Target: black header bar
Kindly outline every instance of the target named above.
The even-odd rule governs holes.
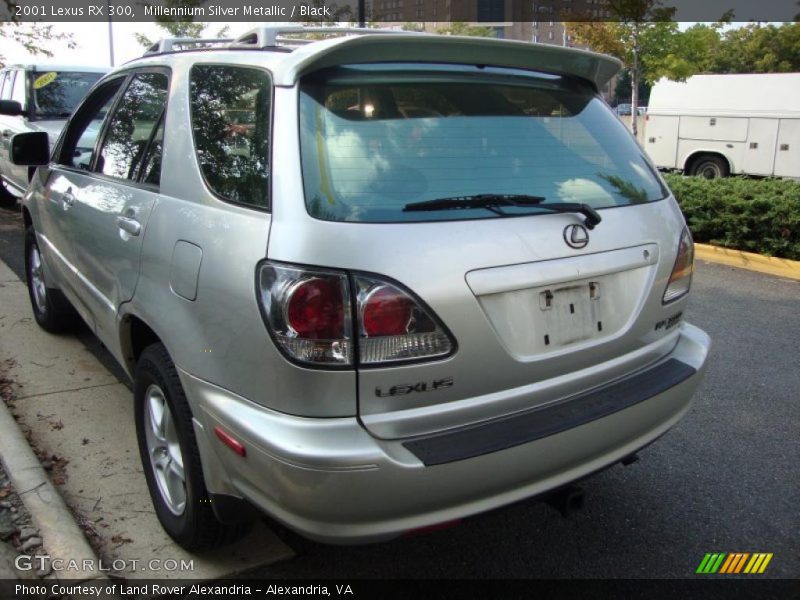
[[[621,18],[610,13],[606,4],[595,0],[426,0],[111,0],[0,0],[0,21],[99,22],[147,22],[168,20],[207,22],[358,22],[362,10],[367,24],[445,22],[464,22],[500,25],[515,22],[550,21],[578,21],[592,19],[615,21]],[[800,20],[800,6],[793,0],[662,0],[661,7],[675,9],[672,21],[716,21],[726,15],[733,21],[770,21],[783,22]]]

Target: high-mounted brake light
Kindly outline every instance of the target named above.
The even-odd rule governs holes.
[[[455,344],[437,317],[409,292],[378,276],[357,274],[350,276],[345,272],[265,262],[258,269],[258,296],[268,328],[279,348],[293,360],[310,365],[348,367],[355,363],[354,343],[358,344],[358,364],[368,366],[441,358],[453,352]],[[351,285],[355,295],[351,301]]]
[[[684,228],[679,243],[679,247],[677,257],[665,291],[663,297],[663,303],[665,304],[681,298],[689,292],[693,273],[694,245],[688,228]]]

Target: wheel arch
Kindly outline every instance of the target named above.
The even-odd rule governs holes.
[[[132,378],[137,363],[144,349],[154,343],[160,342],[164,343],[163,339],[149,323],[135,314],[127,313],[121,318],[119,331],[121,355],[124,360],[124,367]]]
[[[716,149],[696,149],[686,156],[683,162],[683,170],[684,174],[688,174],[696,161],[705,156],[717,157],[725,161],[728,166],[728,171],[730,174],[734,173],[734,164],[730,157]]]

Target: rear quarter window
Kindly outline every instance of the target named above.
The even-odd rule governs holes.
[[[221,65],[197,65],[192,68],[190,78],[190,97],[192,126],[197,159],[204,178],[211,190],[222,199],[242,204],[263,208],[268,207],[269,145],[272,85],[269,74],[262,69]]]

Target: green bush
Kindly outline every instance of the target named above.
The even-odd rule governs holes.
[[[696,242],[708,243],[724,247],[791,259],[800,261],[800,182],[778,179],[752,179],[741,177],[707,180],[700,177],[686,177],[674,174],[667,174],[666,179],[679,203]]]

